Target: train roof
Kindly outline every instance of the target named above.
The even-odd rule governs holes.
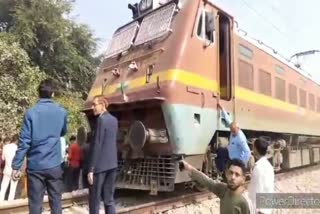
[[[234,33],[241,38],[246,41],[253,45],[257,48],[273,57],[299,74],[320,86],[320,80],[313,79],[312,75],[305,70],[302,69],[297,67],[290,61],[285,57],[283,56],[274,49],[260,40],[249,36],[249,34],[245,31],[239,28],[238,25],[237,21],[235,21],[235,19],[230,13],[223,9],[219,6],[216,5],[214,0],[208,0],[206,1],[221,12],[228,16],[233,20],[234,24]],[[114,32],[116,32],[128,25],[144,17],[154,11],[151,11],[139,17],[120,27]],[[159,8],[176,1],[172,0],[171,0]]]
[[[260,40],[250,37],[247,32],[244,31],[237,27],[234,28],[234,33],[238,36],[256,47],[261,50],[273,57],[296,72],[300,74],[311,81],[312,81],[317,84],[320,85],[320,81],[313,79],[312,75],[306,71],[295,66],[294,63],[291,62],[286,58],[277,52],[276,50],[264,43]],[[237,23],[234,25],[237,26]]]
[[[217,6],[215,1],[213,0],[207,0],[207,1],[220,11],[224,13],[234,20],[234,33],[240,37],[241,38],[245,40],[259,49],[265,52],[279,61],[292,69],[296,72],[313,82],[319,85],[320,87],[320,80],[313,79],[312,75],[305,70],[302,69],[297,67],[291,62],[286,58],[280,54],[274,49],[261,41],[261,40],[250,37],[247,32],[239,28],[238,29],[238,24],[236,21],[235,17],[233,17],[230,13],[223,9],[219,6]]]
[[[234,19],[233,15],[232,15],[221,7],[216,4],[213,0],[207,0],[208,2],[209,3],[218,10],[228,16],[232,19]]]

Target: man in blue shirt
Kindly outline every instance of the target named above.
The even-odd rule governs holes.
[[[251,154],[249,147],[247,143],[247,139],[245,135],[239,127],[238,123],[234,121],[232,122],[231,118],[229,116],[224,110],[220,104],[218,104],[218,107],[221,111],[222,118],[225,120],[227,126],[230,127],[230,133],[231,131],[228,147],[229,158],[232,159],[238,159],[242,160],[245,164],[247,167],[247,164],[250,158]]]
[[[62,175],[61,163],[62,155],[60,137],[65,135],[67,131],[67,114],[66,110],[55,103],[52,99],[54,94],[53,89],[53,84],[51,80],[45,80],[40,83],[38,90],[40,99],[35,105],[26,111],[19,139],[18,149],[13,160],[12,165],[13,170],[12,177],[14,180],[18,180],[20,176],[20,172],[25,156],[27,156],[28,195],[29,203],[29,213],[36,214],[42,214],[42,204],[45,191],[47,190],[49,198],[49,202],[52,214],[62,214],[61,199]]]

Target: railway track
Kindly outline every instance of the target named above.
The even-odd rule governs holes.
[[[7,202],[6,200],[2,203],[0,203],[0,213],[3,214],[21,214],[28,213],[28,199],[16,199],[18,200]],[[68,208],[74,206],[75,204],[82,205],[87,204],[87,198],[88,194],[84,191],[80,192],[80,191],[75,194],[69,193],[67,193],[63,194],[62,199],[62,207],[64,208]],[[43,206],[45,210],[50,208],[49,207],[49,203],[48,198],[49,197],[45,196]]]
[[[203,192],[193,192],[183,193],[182,195],[170,197],[163,199],[158,199],[154,201],[140,204],[138,205],[118,208],[116,212],[120,214],[153,213],[159,213],[168,211],[177,208],[192,204],[193,203],[197,203],[215,198],[215,195],[207,191]],[[19,199],[12,202],[7,202],[0,204],[0,214],[19,214],[28,213],[28,203],[27,199]],[[75,205],[80,206],[87,204],[87,191],[80,191],[72,193],[67,193],[63,194],[62,203],[63,208],[69,208]],[[279,181],[295,176],[310,172],[315,170],[320,169],[320,165],[314,165],[312,166],[304,167],[282,172],[276,174],[276,180]],[[44,208],[49,209],[48,197],[44,197]]]
[[[203,201],[210,200],[217,197],[211,192],[206,191],[204,192],[195,192],[187,193],[183,195],[166,199],[159,201],[149,203],[131,207],[121,209],[116,213],[127,214],[143,214],[143,213],[147,214],[160,213],[164,213],[170,210],[192,204],[193,203],[198,203]],[[276,174],[275,177],[276,181],[280,181],[289,178],[319,169],[320,169],[320,165],[312,165],[314,166],[303,167],[292,170],[284,171]]]

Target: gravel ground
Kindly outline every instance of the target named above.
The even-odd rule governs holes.
[[[320,188],[320,181],[319,183],[320,175],[320,169],[316,169],[316,170],[288,178],[283,179],[280,181],[276,181],[276,192],[283,193],[314,193],[319,192]],[[219,199],[216,198],[198,203],[192,204],[185,207],[177,208],[167,212],[164,214],[219,214]],[[280,210],[273,210],[273,214],[284,214],[288,213],[293,214],[302,214],[320,213],[320,209],[304,209],[306,210],[298,209],[284,209]],[[75,206],[71,208],[64,210],[63,214],[88,214],[88,207],[79,207]],[[119,200],[117,203],[117,207],[126,207],[135,204],[137,199],[132,199],[131,197],[125,198],[121,198],[121,203]],[[103,207],[101,207],[100,213],[104,214]],[[140,197],[148,201],[148,197]],[[141,201],[139,198],[139,204]]]
[[[320,175],[320,169],[317,170],[289,178],[284,179],[280,181],[276,181],[276,184],[275,188],[276,192],[283,193],[315,193],[319,192],[320,188],[320,181],[319,183]],[[185,207],[172,210],[166,213],[171,214],[220,214],[219,207],[219,199],[215,198],[215,199],[205,201],[201,203],[197,204],[193,204]],[[284,214],[288,213],[293,214],[307,214],[320,213],[320,209],[284,209],[274,210],[273,211],[274,214]]]

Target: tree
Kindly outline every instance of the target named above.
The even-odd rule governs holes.
[[[82,126],[86,128],[87,131],[88,129],[88,124],[86,121],[85,115],[80,112],[83,105],[83,101],[80,93],[69,92],[65,92],[62,94],[53,99],[57,100],[55,101],[65,108],[68,112],[68,122],[67,120],[68,125],[68,129],[67,138],[68,138],[72,135],[76,135],[77,133],[78,128]]]
[[[95,76],[95,70],[100,62],[93,56],[96,49],[96,45],[97,39],[94,38],[90,30],[86,25],[78,24],[67,18],[72,8],[73,1],[63,0],[56,0],[52,1],[44,0],[39,0],[35,1],[29,0],[11,0],[13,1],[0,0],[0,30],[12,33],[17,39],[21,46],[28,54],[33,64],[37,66],[48,75],[58,80],[61,87],[75,91],[87,92],[89,89]]]
[[[19,128],[25,111],[30,105],[36,101],[37,97],[37,87],[41,80],[45,78],[45,74],[39,70],[39,68],[31,65],[27,54],[20,46],[17,42],[13,42],[15,37],[6,33],[0,33],[0,76],[1,74],[0,83],[0,130],[8,135],[16,133]]]
[[[10,1],[6,0],[0,0],[0,32],[5,31],[9,28],[9,24],[12,23],[12,17],[10,15],[10,8],[13,8],[15,4],[15,0]]]
[[[0,73],[1,77],[0,82],[0,131],[6,135],[12,135],[19,132],[24,114],[25,114],[26,109],[33,105],[38,99],[37,87],[41,81],[48,76],[36,66],[32,66],[28,55],[15,40],[14,35],[7,33],[0,33]],[[81,94],[79,93],[64,91],[60,91],[54,99],[68,111],[68,136],[76,132],[79,126],[87,126],[84,116],[80,112],[83,102],[81,98]]]
[[[59,96],[55,98],[58,102],[68,110],[68,135],[75,133],[79,126],[86,125],[83,116],[80,112],[83,102],[82,98],[89,90],[95,76],[95,70],[101,61],[101,57],[94,57],[97,40],[86,25],[79,24],[67,18],[72,8],[73,1],[65,0],[0,0],[0,73],[1,77],[0,84],[0,131],[10,135],[18,132],[20,127],[25,110],[36,102],[38,98],[37,93],[37,87],[40,81],[47,77],[51,77],[57,81],[61,90]]]

